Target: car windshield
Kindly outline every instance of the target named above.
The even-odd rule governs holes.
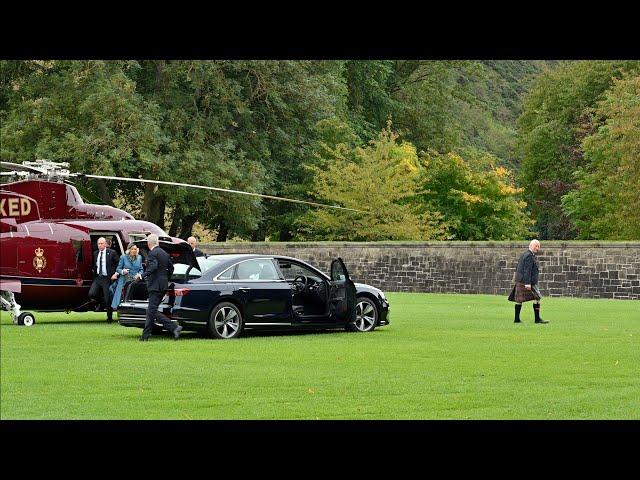
[[[223,260],[219,258],[209,257],[208,258],[202,257],[197,257],[196,259],[200,267],[199,269],[193,268],[189,271],[189,279],[197,278],[201,277],[202,273],[203,272],[213,267]],[[172,278],[180,277],[184,277],[189,266],[185,264],[181,263],[174,263],[174,270]]]

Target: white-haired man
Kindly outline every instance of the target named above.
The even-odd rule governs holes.
[[[535,318],[535,323],[543,324],[550,323],[540,318],[540,301],[542,296],[537,286],[539,274],[539,268],[536,255],[541,247],[540,243],[536,238],[530,241],[528,250],[521,255],[518,261],[515,277],[515,285],[508,300],[515,302],[515,316],[514,323],[521,323],[520,316],[521,307],[523,302],[534,301],[533,306]]]
[[[196,238],[194,236],[190,236],[187,240],[193,250],[195,256],[198,257],[204,257],[204,253],[200,250],[196,248],[197,242]]]
[[[165,315],[157,310],[168,286],[168,280],[173,272],[174,268],[168,253],[158,247],[158,236],[155,234],[150,234],[147,238],[147,243],[149,250],[147,257],[145,271],[142,277],[146,280],[149,297],[147,311],[145,326],[140,341],[147,341],[151,336],[154,324],[156,319],[160,320],[164,328],[171,332],[176,340],[177,340],[183,327],[176,325],[168,319]]]

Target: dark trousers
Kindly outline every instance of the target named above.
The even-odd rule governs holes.
[[[176,325],[168,319],[165,315],[158,311],[158,307],[164,295],[164,292],[154,291],[149,291],[149,297],[145,325],[142,336],[145,337],[150,337],[153,329],[155,318],[161,321],[164,328],[173,333]]]
[[[94,279],[92,284],[90,288],[88,296],[98,302],[104,299],[105,306],[107,311],[107,318],[112,320],[112,315],[111,298],[110,289],[111,281],[109,277],[105,276],[99,276]]]

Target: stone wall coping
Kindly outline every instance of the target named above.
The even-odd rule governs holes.
[[[202,249],[249,249],[259,247],[292,248],[336,247],[345,248],[384,248],[388,247],[399,248],[461,248],[478,247],[493,248],[497,246],[505,248],[527,248],[530,240],[516,241],[440,241],[418,242],[236,242],[202,243],[198,246]],[[543,254],[545,248],[583,248],[606,247],[640,248],[640,241],[583,241],[541,240]]]

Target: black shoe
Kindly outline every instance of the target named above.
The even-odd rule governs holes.
[[[183,329],[183,327],[182,326],[178,326],[174,329],[173,334],[175,340],[177,340],[179,338],[180,334]]]
[[[523,323],[519,320],[515,320],[514,323]]]
[[[541,320],[536,320],[535,323],[540,324],[547,324],[550,322],[545,320],[539,319]]]
[[[139,339],[139,341],[148,341],[149,339],[149,337],[141,336]]]
[[[113,321],[113,319],[111,318],[107,318],[107,323],[112,323]]]

